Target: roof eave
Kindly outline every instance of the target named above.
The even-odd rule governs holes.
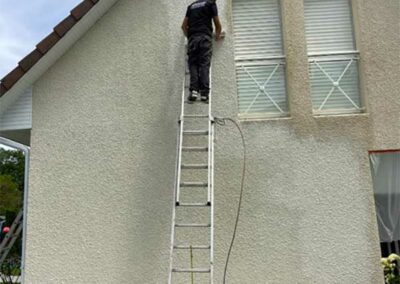
[[[36,49],[29,55],[23,59],[15,69],[8,74],[11,83],[9,88],[6,86],[1,85],[1,93],[3,94],[0,98],[0,114],[8,108],[18,97],[21,94],[35,83],[60,57],[92,27],[96,21],[100,19],[118,0],[103,0],[101,1],[96,1],[95,5],[83,14],[75,24],[67,30],[60,26],[61,23],[57,25],[52,33],[38,44]],[[52,41],[47,38],[50,37],[60,36],[56,32],[60,33],[65,32],[65,34],[52,44]],[[46,52],[38,60],[34,60],[39,54],[34,55],[38,52]],[[31,65],[29,69],[25,71],[24,69],[24,64]],[[29,62],[26,62],[33,59],[33,63]],[[70,12],[74,13],[75,9]],[[15,75],[15,79],[11,78]]]

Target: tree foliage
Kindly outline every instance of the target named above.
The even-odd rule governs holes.
[[[0,176],[11,176],[12,180],[16,185],[19,190],[23,192],[24,186],[24,176],[25,158],[23,152],[15,150],[6,150],[0,147]]]
[[[0,175],[0,215],[6,214],[7,211],[14,212],[18,212],[22,206],[22,192],[18,189],[16,184],[13,181],[12,177],[8,175]]]
[[[0,215],[3,215],[13,213],[17,213],[21,209],[22,205],[23,194],[24,184],[24,176],[25,158],[23,152],[15,150],[7,150],[0,147]]]
[[[0,147],[0,216],[5,217],[5,226],[10,226],[23,205],[24,180],[25,168],[25,158],[23,152],[15,150],[6,150]],[[19,237],[9,253],[6,260],[0,267],[0,282],[5,283],[20,283],[19,279],[20,271],[20,264],[22,247],[21,235]],[[5,235],[0,233],[0,242]]]

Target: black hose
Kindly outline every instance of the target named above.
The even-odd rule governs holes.
[[[243,197],[244,185],[245,176],[246,170],[246,146],[244,136],[242,130],[237,122],[231,118],[215,118],[215,122],[219,125],[225,126],[226,125],[226,121],[230,121],[231,122],[236,126],[240,133],[242,141],[243,147],[243,166],[240,192],[238,204],[237,214],[233,233],[232,238],[228,252],[224,270],[223,283],[225,284],[226,282],[227,271],[230,257],[233,247],[236,236],[239,220],[242,202]]]

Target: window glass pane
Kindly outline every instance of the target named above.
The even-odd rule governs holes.
[[[399,152],[387,153],[378,153],[370,155],[371,166],[371,170],[373,181],[376,210],[379,232],[381,242],[386,244],[385,249],[388,250],[387,253],[393,252],[396,247],[395,245],[392,249],[391,244],[400,240],[400,158],[400,150]]]
[[[3,280],[13,276],[14,283],[20,283],[24,259],[24,252],[25,224],[23,210],[27,185],[26,180],[27,170],[25,169],[27,156],[25,152],[12,147],[19,147],[7,142],[11,142],[0,137],[0,264]]]

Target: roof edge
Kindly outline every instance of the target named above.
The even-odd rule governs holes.
[[[16,67],[0,80],[0,98],[4,95],[41,59],[83,18],[97,3],[106,1],[94,0],[84,0],[74,8],[71,11],[69,15],[54,27],[52,32],[36,45],[36,48],[21,60]]]
[[[2,94],[0,97],[0,115],[5,111],[29,88],[62,56],[109,10],[118,0],[94,0],[96,3],[86,14],[69,29],[65,33],[56,44],[49,49],[45,55],[40,55],[36,49],[28,55],[31,55],[21,60],[21,64],[16,68],[27,68],[24,64],[30,60],[34,62],[28,70],[23,72],[22,76],[16,79],[14,83],[8,89],[2,84],[0,84],[0,90],[2,90]],[[61,26],[57,25],[56,27],[58,32],[62,32]],[[19,72],[22,70],[14,71],[14,70],[10,72]]]

